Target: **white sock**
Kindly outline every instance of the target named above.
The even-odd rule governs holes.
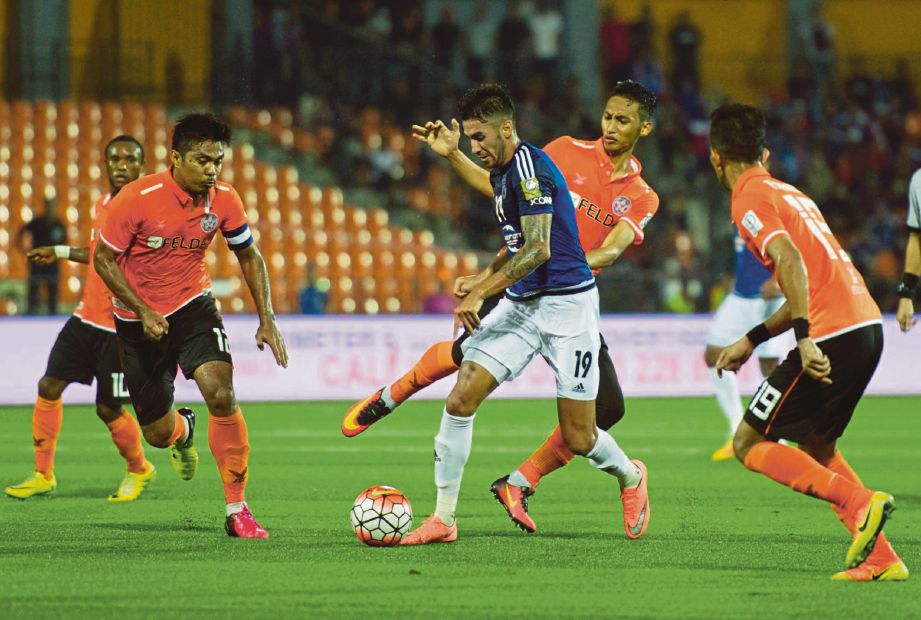
[[[523,488],[531,488],[531,484],[523,474],[517,469],[513,473],[509,475],[508,483],[512,485]]]
[[[188,441],[190,430],[188,421],[185,416],[179,415],[180,420],[184,430],[181,436],[176,443],[180,444],[184,444]]]
[[[231,516],[240,512],[245,508],[245,502],[237,502],[235,503],[230,503],[226,505],[226,512],[227,516]]]
[[[641,480],[641,472],[630,460],[610,434],[596,427],[597,438],[595,445],[586,457],[595,467],[615,476],[618,480],[622,489],[636,486]]]
[[[728,422],[730,436],[734,434],[743,417],[743,412],[737,378],[734,372],[724,372],[720,378],[715,368],[709,368],[715,395],[720,408]]]
[[[434,459],[435,481],[437,489],[436,514],[445,524],[449,525],[453,523],[464,467],[471,451],[474,416],[464,417],[453,416],[444,410],[439,433],[435,438],[435,452]]]
[[[391,391],[391,386],[387,386],[387,387],[383,389],[381,395],[381,399],[385,404],[391,411],[400,405],[396,403],[392,396]]]

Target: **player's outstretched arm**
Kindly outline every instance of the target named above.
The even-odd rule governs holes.
[[[128,282],[124,274],[116,263],[114,251],[104,243],[98,243],[93,258],[94,268],[109,289],[119,301],[135,313],[141,320],[145,336],[152,340],[160,340],[168,331],[169,324],[162,315],[148,307],[140,298]]]
[[[450,129],[441,121],[430,121],[423,124],[412,126],[412,134],[415,139],[426,144],[437,154],[448,160],[452,167],[467,184],[484,195],[491,198],[493,194],[489,173],[470,159],[459,149],[460,125],[456,119],[452,119]]]
[[[780,234],[770,242],[766,251],[774,263],[781,288],[786,295],[791,325],[798,320],[808,321],[808,278],[801,254],[788,236]],[[797,334],[797,344],[802,360],[803,369],[807,376],[825,383],[831,383],[829,376],[831,370],[830,361],[808,335]]]
[[[625,221],[619,221],[606,238],[601,246],[586,253],[586,257],[589,267],[593,270],[605,268],[613,264],[636,239],[636,234],[632,227]]]
[[[478,312],[482,306],[483,300],[505,290],[523,278],[550,258],[550,234],[552,213],[530,215],[522,215],[521,220],[522,233],[525,240],[523,247],[494,273],[485,279],[466,295],[455,309],[455,317],[471,334],[479,325]]]
[[[254,300],[260,320],[260,324],[256,333],[256,342],[259,349],[264,350],[264,344],[268,344],[274,355],[278,365],[286,368],[288,364],[288,356],[283,338],[276,324],[274,311],[272,306],[269,280],[264,259],[254,243],[236,252],[245,280]]]
[[[43,265],[48,265],[53,263],[57,260],[68,260],[79,263],[89,264],[89,249],[86,247],[74,247],[61,245],[59,246],[42,246],[28,251],[26,255],[28,261],[34,264]]]
[[[905,293],[901,292],[896,316],[900,327],[903,332],[909,331],[915,323],[914,314],[913,296],[921,270],[921,233],[910,231],[906,249],[905,266],[901,287],[907,289]]]

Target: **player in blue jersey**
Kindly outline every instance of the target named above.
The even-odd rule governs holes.
[[[782,306],[785,300],[779,287],[767,269],[746,248],[744,242],[736,231],[734,238],[735,279],[732,290],[721,303],[712,320],[706,342],[705,360],[709,368],[717,402],[728,423],[728,440],[710,456],[713,461],[733,459],[732,439],[744,413],[742,407],[736,373],[718,373],[715,367],[720,351],[736,341]],[[780,360],[794,345],[787,333],[773,338],[762,344],[756,350],[763,376],[768,377]]]
[[[514,106],[505,87],[485,83],[466,92],[458,107],[464,133],[470,139],[472,151],[491,172],[494,214],[504,241],[504,249],[481,274],[457,278],[454,293],[460,300],[455,310],[455,318],[473,335],[464,344],[464,357],[455,385],[446,402],[439,432],[435,439],[435,478],[437,490],[436,511],[419,527],[401,540],[404,545],[454,542],[459,534],[454,516],[464,467],[471,449],[473,420],[478,406],[502,382],[516,377],[538,353],[549,363],[556,377],[558,418],[565,443],[573,453],[585,456],[594,466],[618,477],[630,469],[638,479],[636,483],[645,485],[645,471],[627,459],[612,437],[595,426],[595,401],[599,380],[597,357],[600,346],[598,296],[594,280],[579,241],[574,208],[566,182],[558,168],[542,150],[519,139],[515,128]],[[478,313],[486,299],[504,291],[506,295],[481,322]]]

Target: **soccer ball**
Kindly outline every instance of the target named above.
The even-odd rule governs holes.
[[[388,486],[373,486],[366,489],[355,499],[351,512],[351,522],[357,537],[366,544],[372,546],[393,546],[399,543],[402,538],[412,527],[412,512],[410,502],[399,490]]]

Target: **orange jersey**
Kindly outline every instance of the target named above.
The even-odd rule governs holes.
[[[101,241],[118,253],[117,262],[131,286],[144,303],[164,316],[169,315],[209,290],[212,283],[205,267],[205,252],[219,228],[232,250],[239,251],[253,243],[241,198],[231,185],[218,182],[198,204],[176,183],[169,169],[127,184],[111,202],[108,218],[100,236]],[[112,298],[115,315],[126,320],[136,320],[137,316],[116,298]]]
[[[561,171],[572,195],[576,211],[580,242],[585,252],[601,247],[616,224],[621,221],[627,222],[636,234],[635,244],[641,244],[644,239],[644,229],[659,207],[659,197],[641,177],[642,166],[635,157],[631,158],[631,171],[621,178],[611,179],[613,166],[600,138],[595,141],[578,140],[565,136],[553,140],[544,149]]]
[[[105,224],[109,211],[109,205],[112,198],[111,194],[106,194],[98,199],[94,207],[94,216],[89,247],[89,263],[80,302],[74,311],[75,315],[85,323],[104,330],[114,332],[115,328],[114,323],[112,303],[112,295],[101,278],[96,272],[93,263],[93,255],[102,229]]]
[[[781,235],[788,236],[801,254],[807,273],[810,334],[813,339],[820,340],[869,324],[881,322],[881,313],[859,273],[832,233],[815,203],[795,187],[772,178],[766,169],[754,166],[739,177],[732,192],[732,219],[751,252],[776,276],[775,267],[767,252],[769,242]]]

